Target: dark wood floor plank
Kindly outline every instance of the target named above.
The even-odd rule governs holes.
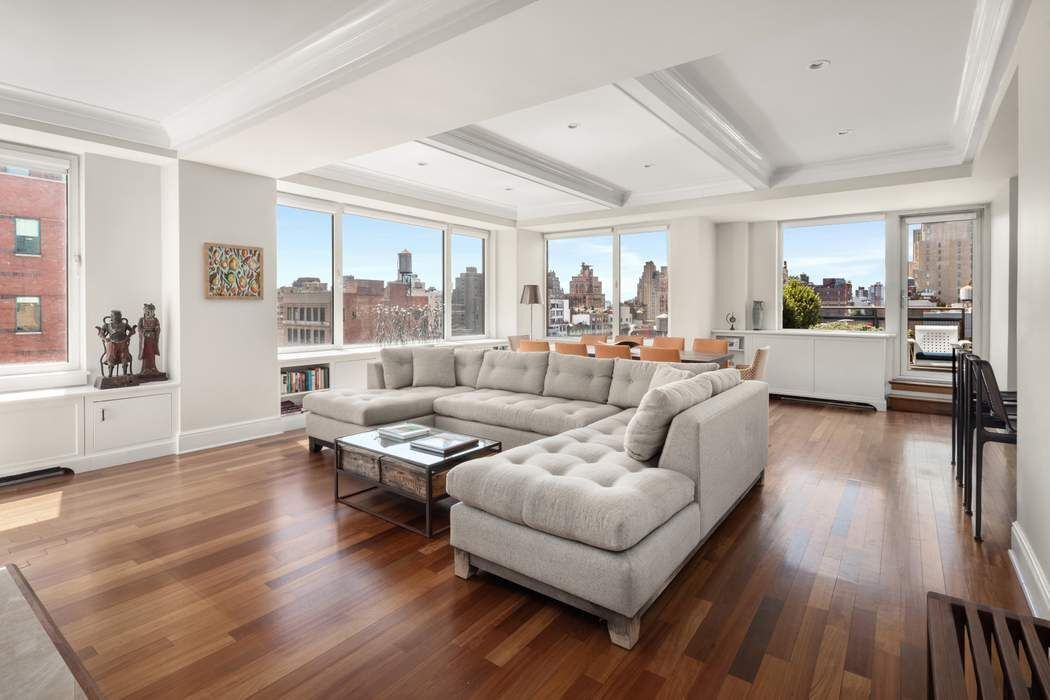
[[[1008,558],[1009,525],[1015,518],[1013,452],[999,445],[988,448],[985,482],[985,542],[974,543],[950,469],[950,423],[938,415],[871,413],[772,402],[767,477],[718,529],[643,619],[641,642],[630,652],[610,645],[604,626],[595,618],[485,574],[466,581],[454,578],[447,536],[429,541],[331,502],[332,454],[309,454],[302,432],[1,490],[0,495],[0,552],[19,565],[107,697],[445,697],[808,697],[922,697],[925,692],[925,593],[931,589],[1014,610],[1026,610]],[[377,496],[373,504],[392,513],[413,514],[398,501]]]

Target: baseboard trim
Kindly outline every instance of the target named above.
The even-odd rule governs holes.
[[[274,416],[265,418],[182,432],[178,435],[177,453],[182,454],[246,441],[276,435],[284,432],[281,416]]]
[[[174,438],[143,445],[139,445],[89,454],[75,458],[61,461],[60,466],[68,467],[79,473],[132,463],[164,456],[175,454],[176,447]]]
[[[1011,528],[1011,547],[1009,555],[1032,614],[1045,619],[1050,619],[1050,584],[1045,571],[1032,548],[1020,523],[1015,521]]]

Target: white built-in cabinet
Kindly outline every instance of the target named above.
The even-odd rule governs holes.
[[[89,387],[80,387],[0,394],[0,477],[53,467],[68,467],[76,471],[83,471],[175,453],[178,386],[176,382],[155,382],[122,389],[100,390]]]

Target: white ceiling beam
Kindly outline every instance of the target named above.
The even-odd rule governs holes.
[[[756,147],[688,81],[674,68],[655,72],[635,79],[617,82],[616,86],[627,95],[755,190],[768,189],[773,168],[769,159]]]
[[[953,121],[952,139],[962,161],[967,162],[973,160],[994,115],[994,103],[1004,90],[1011,76],[1011,65],[1013,49],[1031,0],[978,0],[970,32]]]
[[[471,125],[419,140],[423,144],[486,166],[566,193],[608,207],[619,207],[624,205],[630,193],[626,190],[585,171],[532,150],[476,125]]]

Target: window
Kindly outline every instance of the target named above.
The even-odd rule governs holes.
[[[451,305],[451,335],[456,336],[470,336],[483,335],[485,331],[485,238],[473,234],[454,232],[451,237],[451,264],[452,278]]]
[[[40,221],[37,219],[17,218],[16,216],[15,221],[15,255],[32,255],[39,256],[41,251],[40,244]]]
[[[885,223],[881,217],[875,218],[784,223],[780,226],[783,246],[782,270],[782,328],[814,328],[824,330],[884,330],[886,321],[885,276]],[[769,327],[771,322],[767,321],[762,325]]]
[[[366,343],[397,344],[440,339],[444,337],[444,230],[439,226],[344,212],[342,225],[343,291],[343,343],[348,344]]]
[[[26,296],[15,298],[15,333],[40,333],[42,329],[41,324],[41,306],[40,297],[33,297]]]
[[[334,302],[332,282],[333,268],[333,213],[283,205],[277,206],[277,321],[278,345],[331,345],[334,337],[331,321]]]
[[[489,232],[371,211],[285,195],[277,208],[278,346],[338,346],[358,344],[398,344],[485,335],[488,312],[487,267]]]
[[[668,278],[667,232],[665,228],[651,228],[647,230],[599,232],[588,234],[552,234],[547,238],[547,334],[552,337],[591,334],[608,335],[627,334],[651,337],[667,334],[668,316]]]
[[[75,210],[70,203],[76,203],[76,157],[28,147],[0,144],[0,271],[0,372],[2,376],[72,371],[79,368],[79,312],[70,313],[70,309],[77,309],[75,294],[77,286],[69,283],[78,246]]]
[[[620,237],[620,300],[619,335],[667,336],[668,312],[668,281],[669,273],[666,230],[625,234]]]

